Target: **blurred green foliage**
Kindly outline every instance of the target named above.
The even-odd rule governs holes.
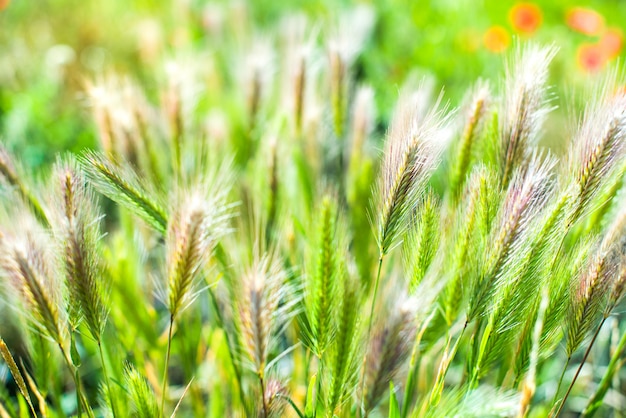
[[[561,49],[551,70],[553,82],[559,89],[565,86],[574,90],[589,77],[579,62],[578,50],[584,43],[599,43],[603,32],[593,35],[584,35],[567,26],[567,14],[574,7],[583,7],[601,14],[604,28],[619,27],[626,18],[626,2],[615,0],[571,2],[567,0],[533,2],[540,10],[540,26],[531,34],[520,33],[511,21],[511,8],[517,3],[509,1],[434,0],[430,1],[392,0],[357,1],[339,0],[298,0],[286,2],[274,0],[238,1],[167,1],[143,0],[121,1],[42,0],[35,3],[22,0],[4,0],[4,10],[0,11],[0,112],[0,131],[3,139],[30,169],[51,162],[57,152],[96,146],[95,133],[83,92],[86,80],[115,71],[130,74],[148,86],[153,85],[153,66],[160,66],[158,55],[172,55],[179,51],[210,50],[220,34],[212,25],[220,26],[224,9],[240,9],[260,34],[274,30],[285,16],[291,13],[302,13],[318,24],[320,32],[331,33],[341,11],[357,4],[368,4],[375,12],[375,28],[352,70],[357,82],[373,85],[380,111],[380,127],[384,130],[401,84],[412,74],[434,76],[438,86],[445,86],[447,97],[457,104],[469,81],[480,77],[491,78],[501,73],[501,54],[486,49],[484,36],[490,27],[499,26],[506,30],[509,48],[514,37],[531,38],[543,43],[555,43]]]

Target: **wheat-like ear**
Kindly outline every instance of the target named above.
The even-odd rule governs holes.
[[[196,282],[202,269],[206,264],[218,240],[229,231],[228,222],[231,216],[231,206],[227,205],[226,198],[228,189],[219,182],[212,184],[201,182],[189,191],[183,193],[170,219],[166,239],[167,285],[167,302],[170,314],[174,317],[192,302],[197,294],[194,290]]]
[[[507,187],[517,168],[523,166],[528,161],[532,154],[532,147],[538,139],[538,135],[546,115],[550,109],[546,104],[546,84],[548,77],[548,67],[557,51],[555,47],[541,47],[534,45],[523,47],[518,47],[513,62],[508,65],[506,71],[505,94],[501,116],[500,134],[501,140],[500,150],[501,154],[502,189]]]
[[[533,308],[538,307],[537,303],[540,299],[540,290],[551,272],[549,268],[552,259],[565,235],[567,219],[573,202],[572,194],[565,193],[552,204],[546,207],[543,213],[539,213],[536,220],[532,220],[528,226],[528,231],[507,257],[505,267],[499,276],[495,285],[498,289],[487,309],[487,326],[481,341],[483,349],[478,368],[484,371],[499,358],[509,353],[515,339],[519,337],[519,330],[530,333],[531,329],[521,330],[525,320],[534,315]]]
[[[264,400],[267,410],[267,415],[262,418],[280,417],[284,416],[284,411],[287,405],[288,394],[288,390],[284,383],[277,379],[269,379],[265,385]]]
[[[20,392],[26,400],[30,409],[33,414],[33,416],[37,416],[28,390],[24,379],[14,359],[4,341],[1,337],[0,340],[0,355],[4,360],[7,365]]]
[[[479,81],[470,92],[465,100],[463,112],[464,122],[463,130],[458,144],[455,144],[455,153],[452,164],[449,189],[451,194],[455,199],[458,198],[462,190],[471,167],[470,165],[474,146],[484,127],[486,121],[487,111],[491,105],[491,95],[490,86],[487,82]]]
[[[15,213],[11,219],[16,223],[12,227],[17,230],[5,230],[0,235],[0,246],[2,252],[0,256],[0,269],[20,297],[26,315],[42,333],[59,345],[63,344],[67,333],[61,293],[56,282],[57,276],[53,265],[54,257],[50,250],[49,236],[33,219],[25,218],[20,219]]]
[[[523,237],[528,235],[532,231],[529,226],[539,212],[550,193],[551,188],[550,173],[555,161],[549,158],[542,161],[538,156],[534,156],[526,169],[517,171],[509,186],[501,207],[497,222],[492,231],[490,241],[480,275],[471,286],[467,316],[470,321],[485,311],[490,296],[496,294],[506,282],[499,280],[502,269],[506,268],[507,260],[511,254],[515,254],[516,246],[523,241]]]
[[[94,152],[87,152],[80,159],[81,164],[85,170],[88,178],[98,191],[117,203],[123,206],[145,221],[159,232],[165,235],[168,225],[168,219],[167,212],[155,197],[142,184],[130,167],[115,163],[102,155]]]
[[[608,261],[614,266],[613,276],[608,280],[610,281],[608,298],[603,317],[607,318],[618,304],[626,293],[626,211],[622,207],[613,220],[606,229],[601,245],[608,252],[607,257]],[[623,204],[623,198],[618,204]]]
[[[397,244],[408,225],[407,219],[411,211],[416,208],[430,175],[440,161],[440,157],[445,145],[443,135],[443,130],[450,116],[445,109],[440,107],[440,100],[433,106],[433,110],[421,119],[418,110],[423,103],[415,101],[415,96],[401,98],[387,138],[379,181],[375,191],[378,223],[376,234],[380,254],[385,255]]]
[[[105,325],[108,311],[105,303],[109,290],[109,285],[102,257],[99,251],[100,230],[99,223],[101,216],[96,212],[95,198],[75,160],[69,158],[64,161],[60,161],[55,165],[53,178],[55,194],[53,206],[56,212],[55,216],[54,229],[60,248],[65,275],[65,282],[68,289],[68,307],[69,319],[73,328],[77,328],[80,321],[84,319],[93,338],[99,342]]]
[[[513,392],[498,391],[487,386],[482,386],[474,390],[466,391],[460,388],[453,389],[444,394],[437,408],[432,408],[427,410],[422,414],[416,416],[427,418],[466,417],[509,416],[513,416],[520,399],[519,395]]]
[[[132,366],[128,365],[125,371],[125,381],[128,392],[131,399],[133,412],[140,418],[157,418],[161,417],[158,406],[155,394],[153,390],[149,385],[145,378]]]
[[[369,412],[376,407],[389,387],[389,383],[393,380],[408,357],[417,332],[416,323],[416,317],[414,309],[416,301],[408,299],[395,307],[388,318],[375,333],[370,344],[366,365],[366,379],[367,383],[364,403],[365,411]]]
[[[497,185],[497,173],[483,165],[478,165],[473,170],[466,185],[461,201],[463,209],[457,212],[456,224],[453,232],[445,243],[450,255],[451,262],[446,270],[449,274],[449,278],[443,293],[443,299],[442,306],[444,310],[446,322],[450,325],[455,321],[463,303],[469,295],[470,284],[474,282],[479,274],[480,256],[486,243],[484,237],[488,235],[493,215],[494,215],[500,198]]]
[[[413,225],[408,233],[404,243],[403,252],[404,264],[406,268],[409,284],[409,290],[412,294],[421,282],[432,262],[439,246],[440,229],[440,205],[437,198],[431,193],[426,195],[418,211]]]
[[[248,363],[256,374],[263,377],[265,373],[271,348],[275,344],[277,335],[294,315],[293,308],[298,301],[294,293],[294,288],[287,280],[288,276],[282,267],[279,259],[271,253],[258,258],[242,275],[238,292],[237,309],[239,313],[238,320],[246,358]],[[286,301],[281,306],[280,301]]]
[[[591,204],[604,185],[608,183],[619,168],[623,164],[626,147],[626,94],[614,94],[617,74],[613,74],[599,90],[598,97],[587,106],[584,113],[583,120],[573,141],[569,152],[568,177],[573,180],[578,190],[578,200],[576,208],[572,215],[570,223],[574,223],[592,209]]]
[[[615,272],[616,266],[607,258],[608,252],[601,245],[589,259],[587,265],[579,275],[575,276],[572,284],[570,308],[567,318],[567,330],[566,351],[569,359],[580,346],[591,329],[596,325],[608,302],[607,298],[610,290],[612,276]]]
[[[338,414],[342,404],[348,399],[355,384],[358,372],[361,346],[359,334],[359,329],[360,322],[359,309],[355,309],[361,299],[358,283],[343,267],[340,272],[340,305],[336,315],[333,319],[336,325],[336,333],[333,341],[329,348],[328,360],[325,369],[328,373],[328,389],[324,397],[327,410],[327,416]]]
[[[45,226],[49,226],[49,220],[40,202],[30,189],[14,162],[14,158],[10,154],[3,144],[0,143],[0,177],[3,180],[18,193],[21,199],[28,205],[35,215]]]
[[[333,319],[337,313],[338,298],[334,297],[339,290],[340,270],[339,266],[341,254],[336,251],[341,247],[339,234],[337,230],[337,207],[330,196],[325,196],[322,200],[318,212],[319,214],[315,223],[316,229],[312,246],[312,255],[307,267],[304,288],[304,299],[306,319],[303,329],[303,338],[318,358],[322,357],[335,332]]]

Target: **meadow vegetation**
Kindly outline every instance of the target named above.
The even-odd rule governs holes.
[[[229,17],[229,36],[216,36],[211,55],[197,50],[177,55],[161,66],[145,66],[151,82],[131,72],[111,71],[83,81],[82,88],[96,130],[97,148],[57,154],[53,165],[34,174],[4,144],[0,150],[0,294],[4,297],[0,309],[0,417],[45,416],[161,417],[165,416],[368,417],[610,416],[624,409],[626,338],[622,299],[626,290],[626,94],[622,72],[613,67],[587,83],[568,117],[551,118],[557,98],[550,76],[551,63],[558,58],[559,46],[519,39],[501,59],[500,75],[469,82],[456,107],[429,77],[408,78],[396,91],[394,105],[376,100],[381,81],[374,88],[353,71],[375,27],[376,11],[365,5],[345,12],[335,30],[321,31],[301,14],[289,17],[275,33],[252,37],[234,14]],[[381,125],[379,114],[390,114],[388,127]]]

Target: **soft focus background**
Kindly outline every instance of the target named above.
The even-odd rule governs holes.
[[[197,62],[201,58],[205,67],[199,70],[205,78],[212,102],[232,102],[232,84],[238,75],[232,73],[240,57],[233,56],[234,45],[253,50],[259,41],[287,43],[294,34],[284,30],[296,16],[305,15],[313,28],[306,35],[320,62],[328,58],[319,39],[335,35],[341,43],[341,32],[369,34],[360,45],[341,45],[354,51],[354,62],[350,70],[354,79],[373,86],[379,111],[378,130],[383,133],[401,84],[409,77],[433,76],[437,87],[445,87],[447,99],[456,105],[468,85],[478,77],[493,78],[503,72],[502,55],[512,48],[516,38],[556,44],[560,49],[551,70],[557,105],[562,105],[564,98],[575,106],[576,88],[623,56],[623,34],[620,22],[626,22],[626,2],[615,0],[576,2],[568,0],[519,3],[504,1],[437,0],[432,1],[390,0],[362,2],[321,0],[198,1],[117,0],[99,1],[71,0],[0,0],[0,136],[29,169],[37,169],[53,160],[56,152],[96,146],[96,130],[85,93],[89,82],[112,73],[127,75],[157,96],[155,85],[170,60],[193,56]],[[360,5],[363,11],[356,19],[352,13],[349,23],[342,20],[342,13]],[[273,71],[270,56],[267,70]],[[159,97],[149,97],[158,103]]]

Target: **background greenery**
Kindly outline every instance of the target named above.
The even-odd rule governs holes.
[[[232,36],[229,25],[240,25],[259,34],[275,32],[280,21],[288,14],[303,13],[318,24],[322,36],[330,32],[342,12],[357,4],[370,5],[376,14],[373,32],[353,68],[354,77],[373,86],[380,111],[378,132],[383,133],[399,88],[410,74],[432,74],[437,86],[445,87],[449,99],[456,105],[469,82],[479,77],[492,78],[502,72],[502,55],[488,50],[484,43],[484,34],[494,25],[505,27],[511,37],[531,38],[544,43],[554,42],[560,49],[551,71],[551,80],[558,93],[575,91],[590,76],[577,61],[577,50],[582,43],[597,42],[601,35],[582,35],[566,25],[566,14],[575,6],[587,7],[602,14],[606,27],[619,27],[626,18],[626,4],[618,0],[572,2],[568,0],[535,2],[542,14],[541,26],[532,34],[517,33],[509,15],[514,2],[491,0],[461,0],[413,1],[409,0],[353,1],[309,0],[283,1],[262,0],[252,1],[175,1],[121,0],[99,1],[69,0],[42,0],[35,3],[24,0],[2,0],[4,8],[0,13],[0,128],[3,138],[28,167],[35,168],[52,161],[56,152],[96,146],[94,128],[83,93],[85,80],[114,71],[131,74],[150,88],[155,83],[153,67],[161,67],[163,59],[180,51],[216,51],[225,37]],[[236,9],[245,10],[246,21],[233,22],[229,18]]]

